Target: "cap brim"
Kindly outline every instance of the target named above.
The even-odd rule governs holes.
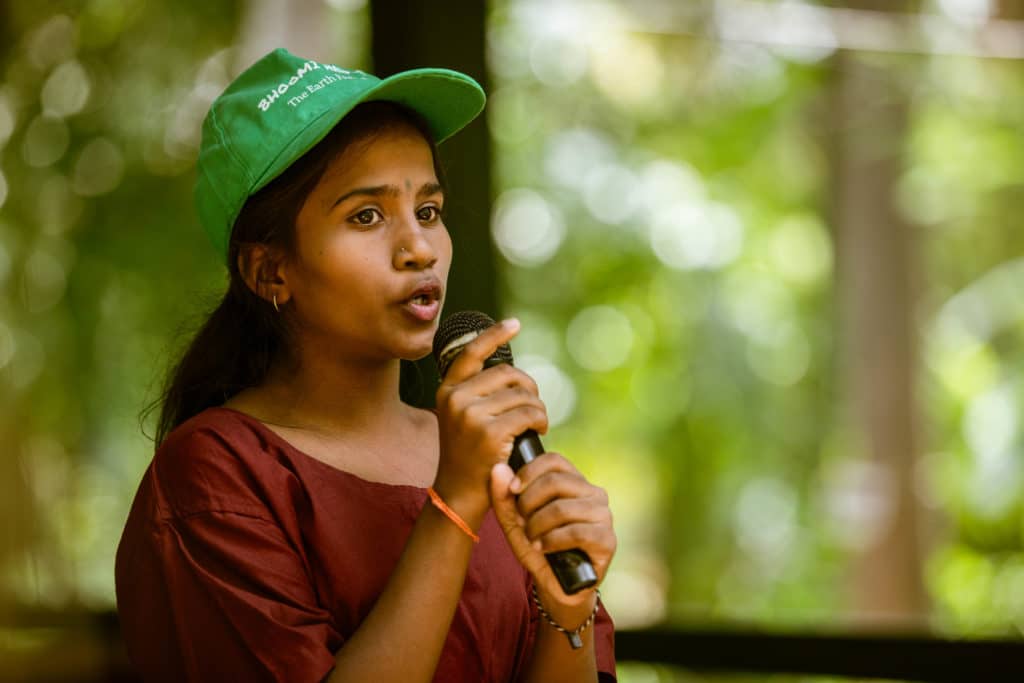
[[[415,69],[390,76],[368,91],[361,101],[389,101],[401,104],[421,114],[427,122],[436,142],[440,143],[468,124],[483,110],[486,98],[482,89],[475,81],[460,73],[444,69]]]

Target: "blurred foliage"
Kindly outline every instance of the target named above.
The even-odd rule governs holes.
[[[0,592],[22,604],[113,606],[113,556],[129,505],[154,446],[140,428],[140,413],[156,399],[170,360],[222,295],[227,279],[192,209],[193,170],[202,119],[210,103],[236,72],[236,45],[244,2],[145,2],[141,0],[4,3],[0,52],[0,300],[0,441],[6,446],[0,472],[0,511],[7,523],[0,555]],[[332,35],[353,37],[352,46],[365,54],[365,44],[349,24],[364,29],[364,6],[339,3],[326,13]],[[343,45],[338,58],[352,59]]]
[[[173,331],[221,281],[211,254],[195,247],[204,237],[189,214],[191,174],[199,118],[225,70],[217,55],[230,40],[238,9],[229,3],[9,3],[0,102],[1,168],[8,191],[0,209],[0,259],[5,290],[0,309],[0,355],[4,442],[11,445],[5,468],[8,488],[20,480],[28,490],[27,500],[4,496],[4,518],[25,522],[11,525],[2,564],[3,588],[28,603],[109,605],[112,600],[112,558],[123,520],[151,445],[140,434],[138,415],[160,373]]]
[[[871,534],[872,475],[861,466],[859,437],[846,422],[837,373],[833,248],[828,214],[829,54],[710,40],[696,32],[637,32],[631,3],[542,3],[493,1],[489,61],[495,84],[487,113],[494,137],[497,182],[493,220],[505,310],[525,323],[515,346],[517,361],[537,378],[553,421],[548,445],[569,455],[611,494],[621,546],[604,594],[622,626],[710,619],[794,625],[834,624],[851,613],[845,590],[851,560]],[[225,277],[191,210],[192,168],[204,109],[231,77],[245,2],[6,2],[0,33],[0,354],[0,512],[6,521],[0,555],[0,592],[24,604],[112,606],[112,557],[132,495],[153,448],[139,429],[139,412],[155,397],[169,357],[221,294]],[[903,77],[911,110],[900,203],[918,233],[923,269],[918,308],[927,439],[916,495],[929,514],[927,576],[937,628],[960,634],[1017,634],[1024,623],[1024,459],[1020,424],[1024,351],[1024,237],[1016,224],[1022,193],[1024,66],[1014,60],[880,56]],[[332,36],[366,19],[360,3],[334,2],[330,11]],[[669,680],[651,668],[637,667],[630,680]]]
[[[608,6],[607,32],[580,38],[569,18],[542,21],[545,7],[511,4],[494,19],[492,68],[500,85],[490,101],[501,187],[494,224],[497,243],[507,257],[505,301],[525,322],[516,353],[545,359],[533,367],[550,410],[569,419],[555,429],[558,446],[587,466],[611,490],[621,545],[608,591],[620,623],[732,617],[789,621],[826,619],[837,610],[843,554],[821,512],[820,468],[835,411],[831,327],[831,254],[826,226],[819,212],[824,159],[815,141],[811,111],[824,83],[821,67],[788,62],[758,47],[625,32],[617,10]],[[551,376],[572,408],[562,408],[542,380]],[[550,245],[525,254],[522,244]],[[548,234],[529,238],[547,220]]]
[[[492,22],[490,63],[497,86],[490,102],[499,184],[492,230],[503,257],[504,305],[526,323],[515,350],[536,377],[557,425],[549,439],[610,488],[621,544],[607,592],[620,624],[723,619],[783,626],[860,623],[847,591],[851,562],[877,531],[877,500],[887,494],[848,415],[838,370],[828,142],[839,122],[828,120],[833,51],[712,40],[711,4],[691,3],[683,18],[692,31],[672,31],[681,7],[658,3],[556,3],[496,2]],[[904,172],[896,192],[921,248],[917,306],[926,442],[915,493],[926,515],[927,575],[935,628],[961,634],[1017,634],[1024,625],[1020,408],[1024,269],[1024,237],[1016,226],[1022,200],[1022,64],[1011,60],[880,54],[865,57],[896,73],[910,108]],[[630,28],[657,24],[649,15],[659,8],[666,16],[655,33]]]

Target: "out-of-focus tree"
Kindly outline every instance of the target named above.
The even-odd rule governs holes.
[[[837,349],[843,405],[848,414],[836,416],[841,423],[848,422],[856,444],[842,464],[871,493],[863,499],[861,515],[872,518],[864,525],[871,528],[854,560],[851,590],[856,611],[873,619],[898,620],[905,626],[923,626],[928,609],[924,586],[921,504],[914,490],[920,451],[917,393],[918,349],[918,247],[915,228],[898,206],[898,183],[903,171],[908,124],[909,89],[922,60],[843,51],[835,54],[830,82],[831,107],[824,122],[826,146],[832,171],[827,190],[830,198],[836,269]],[[864,2],[858,8],[881,13],[908,12],[908,3]]]

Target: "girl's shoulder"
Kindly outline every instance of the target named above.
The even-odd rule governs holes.
[[[260,448],[268,445],[261,434],[261,425],[258,420],[235,409],[219,406],[206,409],[190,418],[173,429],[158,448],[157,453],[166,452],[176,453],[205,452],[210,449],[223,452],[248,451],[255,447]]]
[[[280,486],[283,480],[291,477],[291,469],[281,456],[279,444],[273,443],[272,434],[255,419],[233,409],[214,407],[197,414],[171,431],[156,451],[147,476],[173,516],[183,516],[211,510],[224,510],[246,514],[260,514],[266,510],[265,493]]]

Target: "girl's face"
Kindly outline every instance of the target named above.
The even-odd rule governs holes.
[[[349,359],[375,362],[396,359],[418,359],[429,353],[439,317],[452,255],[451,239],[440,217],[444,199],[435,171],[431,149],[418,131],[406,124],[395,124],[364,140],[357,140],[329,165],[325,174],[306,200],[297,217],[295,253],[282,267],[302,350],[325,349],[332,355],[342,354]]]

